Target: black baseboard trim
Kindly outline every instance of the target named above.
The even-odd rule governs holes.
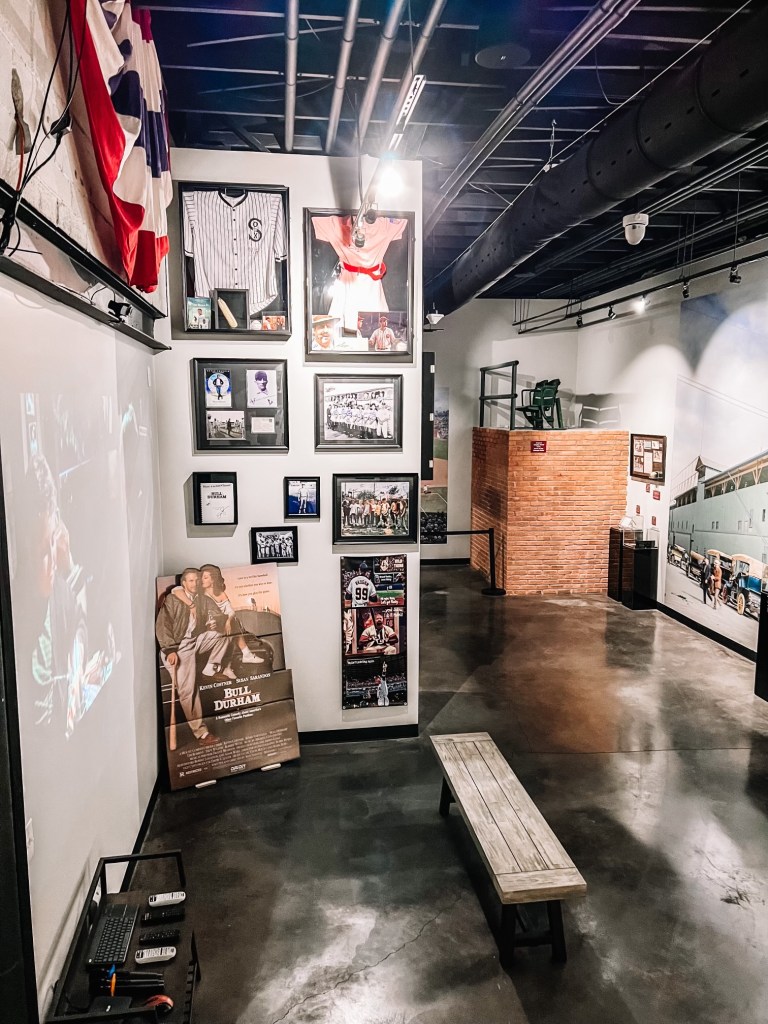
[[[468,558],[456,558],[434,559],[429,559],[421,558],[421,564],[429,566],[438,565],[470,565],[470,559]]]
[[[299,733],[300,744],[312,744],[346,742],[354,742],[418,737],[419,733],[418,725],[383,727],[346,729],[304,732]]]
[[[657,601],[657,609],[661,612],[732,651],[754,662],[757,660],[756,652],[723,635],[716,632],[673,609]]]
[[[155,782],[152,792],[148,801],[147,807],[138,831],[131,854],[135,855],[142,852],[142,847],[146,839],[150,823],[160,791],[160,782],[159,777]],[[137,862],[131,860],[128,864],[121,886],[121,891],[125,891],[129,890],[132,882],[134,872]]]

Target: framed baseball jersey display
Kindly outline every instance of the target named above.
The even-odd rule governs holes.
[[[208,330],[221,334],[260,334],[268,332],[277,337],[290,335],[288,196],[286,188],[277,186],[225,185],[183,182],[178,185],[181,224],[183,296],[187,314],[185,325],[187,332],[201,328],[190,320],[190,308],[196,312],[202,299],[208,299]]]
[[[416,543],[418,530],[418,474],[333,474],[333,543]]]
[[[402,450],[402,376],[369,375],[365,376],[342,375],[336,376],[317,374],[315,378],[315,450]]]
[[[304,226],[307,269],[306,296],[306,355],[309,360],[389,362],[413,362],[413,258],[414,214],[371,210],[355,230],[355,213],[350,211],[306,209]]]
[[[404,553],[390,556],[341,557],[342,655],[342,708],[346,710],[407,705],[407,560]]]
[[[285,360],[211,359],[194,358],[191,362],[196,451],[212,452],[255,451],[288,451],[287,364]]]
[[[235,473],[225,472],[195,472],[193,476],[193,500],[194,524],[211,526],[238,525],[237,495],[237,479]]]

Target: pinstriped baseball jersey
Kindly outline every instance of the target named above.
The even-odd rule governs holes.
[[[278,194],[247,190],[241,197],[231,197],[214,189],[184,192],[184,252],[194,260],[195,293],[208,296],[213,289],[248,288],[250,313],[256,314],[270,304],[277,296],[279,291],[275,263],[287,257],[286,233],[282,197]]]

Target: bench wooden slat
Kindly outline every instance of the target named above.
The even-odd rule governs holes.
[[[530,837],[525,823],[521,821],[515,808],[510,801],[509,794],[495,776],[483,749],[488,745],[481,742],[461,745],[465,763],[502,835],[513,853],[521,872],[545,869],[549,866]]]
[[[506,789],[510,802],[522,821],[531,839],[538,849],[549,868],[574,868],[573,862],[554,834],[550,827],[489,736],[477,743],[483,756],[496,777]]]
[[[471,820],[478,848],[492,875],[520,872],[520,867],[486,805],[460,754],[453,742],[440,745],[440,758],[450,771],[449,785],[465,819]]]
[[[559,899],[571,896],[581,896],[586,894],[587,888],[585,880],[576,867],[503,875],[498,876],[498,883],[496,889],[503,903],[515,903],[536,902],[546,899]]]

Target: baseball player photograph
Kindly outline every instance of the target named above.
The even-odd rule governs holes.
[[[211,302],[210,298],[198,297],[187,298],[187,328],[191,330],[209,330],[211,325]]]
[[[277,407],[277,399],[276,371],[259,369],[254,371],[249,370],[246,375],[247,387],[247,404],[248,408]]]

